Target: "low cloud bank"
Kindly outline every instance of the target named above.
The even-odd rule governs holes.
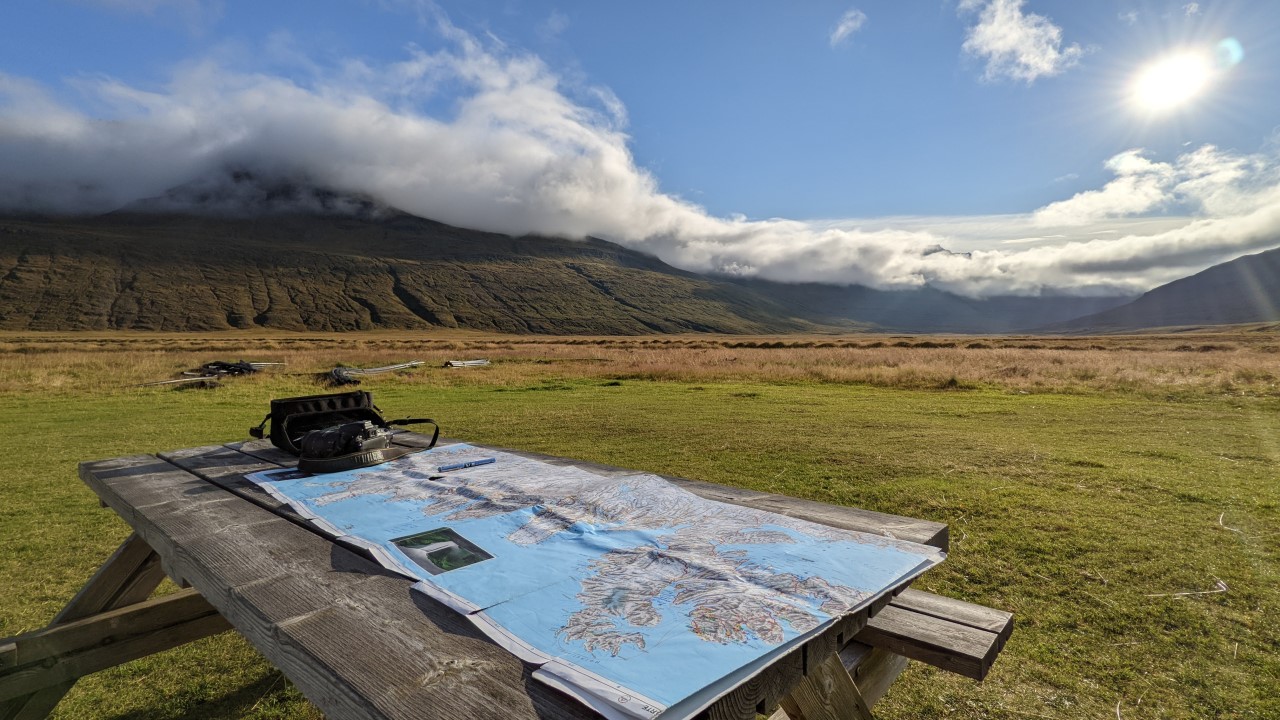
[[[1116,179],[1102,187],[1004,222],[1052,236],[1054,227],[1075,227],[1075,238],[1111,232],[1095,224],[1157,209],[1192,213],[1186,221],[1142,235],[1122,231],[1091,240],[1014,240],[960,254],[938,248],[960,248],[946,218],[825,222],[720,218],[683,199],[665,193],[629,152],[623,105],[607,89],[568,86],[537,57],[486,46],[456,31],[448,47],[434,52],[412,49],[403,62],[375,68],[355,61],[302,82],[268,74],[236,72],[209,61],[183,67],[160,89],[145,90],[111,79],[79,79],[71,102],[26,79],[0,74],[0,210],[103,212],[191,181],[243,167],[266,176],[299,178],[340,191],[366,194],[409,212],[456,225],[515,234],[534,233],[568,237],[598,236],[649,252],[681,268],[790,281],[814,281],[898,289],[929,285],[971,296],[1054,293],[1097,294],[1139,291],[1237,255],[1280,244],[1280,166],[1274,157],[1236,155],[1207,146],[1162,164],[1134,150],[1107,162]],[[439,88],[463,89],[446,113],[424,109],[442,104]]]

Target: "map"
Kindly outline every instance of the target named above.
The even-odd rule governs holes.
[[[284,470],[256,473],[249,478],[331,535],[368,549],[383,565],[419,580],[413,588],[463,613],[497,643],[538,668],[533,676],[571,695],[610,718],[686,717],[693,715],[835,620],[914,578],[944,558],[938,549],[886,537],[838,529],[764,511],[706,500],[651,474],[605,475],[464,444],[452,444],[369,468],[319,476]],[[438,468],[490,459],[494,462],[441,472]]]

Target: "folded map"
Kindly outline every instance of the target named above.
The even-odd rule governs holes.
[[[652,474],[605,475],[464,444],[452,444],[369,468],[315,476],[287,469],[257,473],[248,477],[329,534],[369,550],[384,566],[418,580],[414,588],[464,614],[490,638],[536,668],[534,677],[575,697],[609,718],[691,717],[832,623],[901,586],[945,558],[939,549],[886,537],[838,529],[774,513],[702,499]],[[437,468],[490,458],[497,461],[448,472]]]

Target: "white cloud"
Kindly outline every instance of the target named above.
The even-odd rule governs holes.
[[[232,167],[311,181],[340,191],[365,192],[403,210],[456,225],[515,234],[534,233],[568,237],[599,236],[647,252],[688,270],[742,274],[778,280],[859,283],[880,288],[936,287],[975,296],[1012,293],[1138,291],[1243,253],[1274,246],[1280,236],[1280,160],[1271,155],[1241,155],[1205,146],[1162,163],[1130,150],[1107,161],[1116,178],[1107,185],[1025,215],[813,221],[714,217],[697,205],[665,193],[630,154],[621,101],[603,89],[569,87],[537,57],[487,45],[459,31],[444,50],[410,50],[403,61],[379,67],[353,61],[304,83],[272,75],[234,72],[209,61],[183,66],[162,89],[142,89],[111,79],[88,79],[77,86],[97,111],[93,116],[59,101],[37,83],[0,74],[0,209],[102,211]],[[450,114],[446,120],[423,111],[441,88],[449,88]],[[1128,217],[1159,208],[1181,211],[1177,217]],[[1045,241],[1001,243],[1031,237]]]
[[[1194,16],[1200,13],[1201,8],[1198,2],[1191,2],[1183,5],[1184,16],[1189,17]]]
[[[831,47],[836,47],[847,41],[855,32],[862,28],[868,18],[863,11],[852,7],[842,15],[830,34],[829,39]]]
[[[1062,30],[1046,17],[1023,11],[1024,0],[961,0],[958,6],[960,13],[976,13],[979,21],[968,29],[963,47],[964,52],[986,61],[984,77],[988,81],[1006,78],[1030,83],[1041,77],[1057,75],[1076,64],[1083,52],[1078,44],[1063,45]]]
[[[1174,175],[1173,170],[1168,164],[1150,162],[1144,158],[1141,150],[1131,150],[1115,156],[1105,164],[1117,177],[1100,189],[1081,192],[1069,199],[1053,203],[1036,211],[1034,217],[1039,224],[1050,226],[1076,226],[1094,223],[1104,219],[1145,213],[1159,207],[1169,200],[1166,191]]]
[[[552,10],[549,16],[537,25],[536,31],[539,37],[545,42],[553,41],[559,38],[568,28],[570,24],[569,17],[558,10]]]
[[[1034,217],[1038,224],[1048,226],[1077,226],[1096,223],[1105,219],[1138,215],[1173,206],[1210,216],[1229,216],[1249,213],[1268,201],[1275,186],[1280,186],[1280,169],[1274,159],[1261,155],[1240,155],[1222,151],[1210,144],[1179,156],[1173,163],[1154,162],[1146,158],[1140,149],[1126,151],[1109,159],[1105,165],[1116,177],[1100,189],[1081,192],[1069,199],[1053,203],[1036,211]]]
[[[1117,18],[1131,26],[1137,23],[1139,15],[1137,11],[1133,10],[1119,12]]]

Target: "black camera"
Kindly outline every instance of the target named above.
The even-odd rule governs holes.
[[[301,452],[298,469],[305,472],[318,473],[337,472],[373,466],[413,452],[414,448],[394,447],[391,443],[392,431],[369,421],[354,421],[330,427],[310,431],[301,439]]]
[[[346,423],[341,425],[309,431],[303,438],[301,444],[301,455],[311,458],[323,458],[336,457],[369,450],[389,448],[392,433],[388,430],[366,420]]]

